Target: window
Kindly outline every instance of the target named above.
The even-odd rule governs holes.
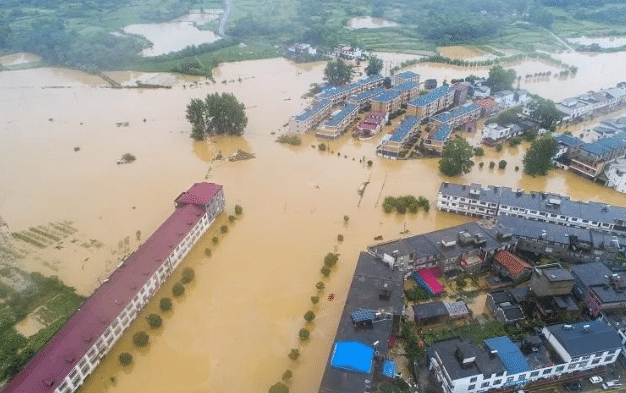
[[[510,383],[514,381],[514,377],[508,377],[507,379],[507,383]]]
[[[485,382],[481,384],[481,388],[484,388],[489,387],[490,382],[489,384],[489,382]]]
[[[495,380],[493,384],[494,385],[498,385],[502,383],[502,380],[500,379],[496,380]]]
[[[542,375],[546,375],[551,373],[552,369],[547,369],[543,371]],[[562,371],[562,366],[559,367],[557,367],[556,371],[560,371],[559,369],[560,367]]]
[[[535,371],[531,373],[530,375],[531,379],[533,377],[537,377],[539,375],[539,371]]]
[[[571,370],[577,367],[577,364],[571,364],[568,366],[568,370]]]
[[[477,377],[473,377],[470,379],[470,383],[472,383],[477,381]]]
[[[609,357],[605,358],[605,362],[611,362],[615,359],[614,358],[613,356],[607,356]]]
[[[526,378],[526,374],[521,374],[520,376],[519,374],[518,381],[520,381],[525,380]]]
[[[591,364],[594,365],[598,364],[599,363],[601,359],[599,358],[597,358],[593,360]]]
[[[473,384],[468,386],[468,390],[473,390],[475,387],[475,385]]]
[[[498,373],[494,376],[498,377],[500,377],[504,376],[504,372],[500,372],[502,373]]]
[[[564,366],[559,366],[554,370],[557,372],[563,371],[564,370]]]

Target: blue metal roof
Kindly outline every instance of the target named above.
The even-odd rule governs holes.
[[[451,126],[447,124],[442,124],[436,132],[432,137],[431,140],[438,141],[444,141],[449,137],[453,130]]]
[[[385,360],[383,363],[383,369],[382,374],[390,378],[394,378],[396,373],[396,365],[394,361],[390,360]]]
[[[520,350],[507,336],[503,336],[484,340],[484,344],[492,351],[496,350],[498,356],[504,365],[509,375],[515,374],[531,370],[531,367],[529,366]]]
[[[403,92],[409,90],[418,89],[419,87],[419,85],[417,83],[413,82],[406,82],[392,88],[392,90],[398,91],[399,92]]]
[[[374,97],[382,93],[383,93],[384,89],[381,87],[376,87],[378,88],[371,89],[352,96],[351,99],[357,102]]]
[[[373,356],[374,356],[374,348],[358,342],[345,342],[339,341],[335,343],[332,355],[331,366],[334,367],[351,371],[367,374],[371,373]]]
[[[421,106],[429,104],[434,101],[444,96],[454,90],[449,86],[442,86],[437,88],[423,96],[417,98],[407,103],[413,106]]]
[[[301,113],[295,116],[294,115],[295,120],[300,121],[304,121],[318,113],[323,110],[330,104],[328,100],[321,100]]]
[[[412,131],[419,122],[421,118],[412,116],[407,116],[396,129],[393,134],[389,140],[395,142],[402,142],[409,132]]]
[[[417,77],[420,75],[410,71],[405,71],[395,75],[398,77],[405,79]]]
[[[398,91],[392,90],[388,90],[378,95],[374,98],[373,97],[373,101],[385,103],[395,101],[393,100],[399,99],[398,98],[400,94]]]
[[[472,103],[467,105],[466,105],[447,111],[435,116],[434,118],[443,123],[445,123],[458,117],[478,109],[479,107],[476,103]]]
[[[375,317],[375,315],[373,311],[365,309],[359,309],[350,313],[352,319],[354,323],[357,323],[367,321],[373,321]]]
[[[341,111],[334,115],[331,119],[327,121],[326,125],[329,126],[335,126],[345,119],[346,117],[352,113],[357,109],[356,105],[352,104],[347,104]]]
[[[564,134],[562,134],[555,137],[555,139],[557,143],[561,143],[567,146],[579,146],[583,144],[585,142],[583,142],[579,139],[570,135]]]

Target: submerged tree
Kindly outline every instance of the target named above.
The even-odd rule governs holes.
[[[439,170],[444,174],[448,176],[455,176],[466,173],[470,173],[472,164],[471,158],[474,153],[471,146],[464,138],[456,137],[447,144],[442,153],[442,157],[439,162]]]
[[[206,96],[205,100],[196,99],[192,99],[186,110],[186,117],[192,126],[191,137],[197,140],[201,140],[207,135],[223,134],[242,135],[247,124],[248,120],[245,113],[245,105],[239,102],[233,94],[227,93],[214,93]]]
[[[349,82],[352,78],[352,68],[348,65],[338,58],[337,60],[328,62],[324,71],[324,79],[330,84],[336,86],[342,85]]]
[[[534,141],[526,153],[523,160],[524,168],[524,172],[530,175],[546,175],[550,168],[552,168],[552,159],[557,151],[557,144],[554,138],[550,136],[544,136]]]
[[[366,74],[369,76],[377,75],[380,74],[380,73],[383,68],[383,60],[379,58],[376,56],[372,55],[369,59],[369,61],[368,65],[365,70]]]
[[[503,90],[511,90],[516,79],[516,73],[514,69],[505,70],[502,66],[498,65],[491,68],[489,72],[489,76],[486,83],[491,88],[492,92],[497,92]]]

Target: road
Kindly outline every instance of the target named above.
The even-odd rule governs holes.
[[[232,10],[233,4],[233,0],[225,0],[225,8],[220,20],[217,33],[221,36],[224,37],[226,36],[226,30],[228,21]]]
[[[547,29],[543,29],[550,34],[557,40],[572,52],[573,52],[577,51],[573,48],[563,40],[557,36],[551,31]]]

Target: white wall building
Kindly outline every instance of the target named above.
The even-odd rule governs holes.
[[[501,126],[496,123],[490,123],[492,124],[485,125],[482,131],[481,137],[484,140],[498,141],[504,139],[509,138],[511,135],[512,126]]]
[[[605,174],[607,178],[606,186],[614,188],[619,192],[626,193],[626,159],[622,158],[616,160],[608,165],[607,169],[605,170]]]

